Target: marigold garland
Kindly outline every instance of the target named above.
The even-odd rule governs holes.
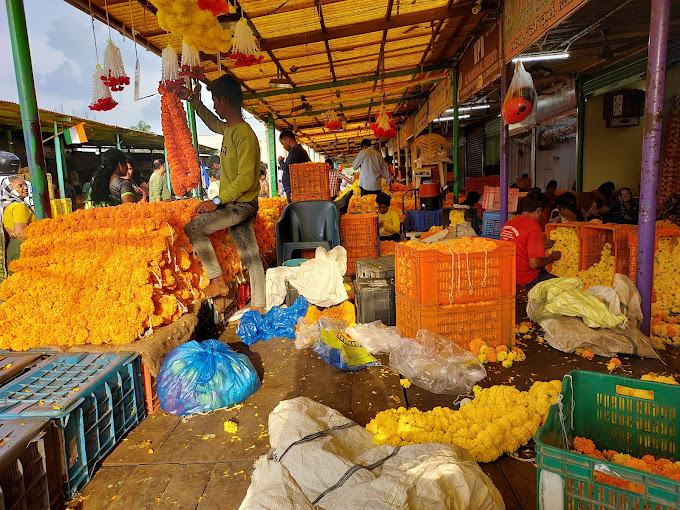
[[[186,200],[169,203],[131,204],[105,208],[95,208],[32,223],[26,230],[28,238],[22,245],[22,257],[11,265],[15,272],[0,288],[0,334],[0,348],[21,351],[44,345],[69,346],[83,344],[128,344],[159,327],[180,318],[209,282],[184,232],[184,227],[195,215],[196,200]],[[223,230],[210,236],[225,277],[229,281],[243,269],[231,237]],[[262,242],[273,237],[273,226],[270,222],[283,208],[268,198],[258,211],[258,222],[265,221],[269,231],[256,233],[262,256],[272,249],[271,243]],[[35,318],[30,321],[24,320],[28,315]]]
[[[161,99],[162,127],[164,135],[173,190],[177,196],[183,196],[187,191],[198,187],[200,172],[198,161],[188,124],[185,110],[181,101],[174,93],[161,93]]]
[[[475,398],[458,410],[440,407],[424,412],[414,408],[407,410],[402,407],[379,412],[366,427],[374,436],[373,440],[377,445],[388,444],[395,446],[429,443],[455,444],[467,449],[477,462],[492,462],[505,453],[512,453],[532,439],[538,428],[546,419],[550,406],[556,401],[561,389],[561,381],[555,380],[548,382],[535,382],[529,391],[522,392],[511,386],[499,385],[483,389],[477,385],[473,389]]]

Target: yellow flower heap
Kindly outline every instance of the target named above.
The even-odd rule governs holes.
[[[351,189],[353,191],[353,195],[349,202],[348,213],[359,212],[372,212],[377,211],[376,195],[367,195],[362,197],[359,188],[359,181],[354,181],[352,188],[347,188],[346,192]],[[382,191],[391,197],[390,209],[395,210],[399,217],[402,223],[405,219],[405,215],[402,211],[402,196],[407,195],[403,205],[406,210],[415,210],[415,199],[412,192],[402,191],[391,191],[389,185],[384,184],[384,179],[383,181]]]
[[[654,281],[655,301],[652,305],[652,334],[661,338],[662,343],[672,343],[680,346],[680,274],[677,269],[680,264],[680,245],[678,236],[659,237],[657,252],[655,252]]]
[[[429,244],[421,243],[414,241],[407,241],[407,246],[420,250],[435,250],[449,255],[458,253],[491,252],[499,248],[493,241],[486,238],[478,237],[463,237],[458,239]]]
[[[449,214],[449,220],[451,225],[456,225],[465,223],[465,215],[464,210],[460,209],[452,209]]]
[[[402,407],[379,412],[366,428],[374,435],[373,441],[378,445],[389,444],[394,446],[429,443],[455,444],[467,449],[477,462],[492,462],[505,453],[512,453],[532,439],[538,428],[546,419],[550,406],[555,402],[561,389],[561,381],[554,380],[549,382],[535,382],[529,391],[523,392],[513,387],[500,385],[484,389],[474,386],[474,400],[457,410],[439,407],[425,413],[414,408],[407,410]]]
[[[105,208],[96,208],[33,223],[25,230],[28,238],[22,245],[21,258],[11,265],[15,273],[0,286],[0,330],[0,349],[25,350],[43,345],[128,344],[159,327],[178,319],[193,301],[201,297],[201,291],[209,281],[184,232],[184,227],[195,215],[196,200],[167,203],[131,204]],[[227,281],[242,269],[235,247],[228,233],[221,231],[212,235],[211,240]]]
[[[560,227],[551,231],[550,235],[550,239],[556,242],[550,252],[551,254],[553,250],[560,251],[562,256],[560,260],[552,264],[551,272],[557,276],[562,277],[576,277],[579,270],[579,241],[576,228],[570,227]]]
[[[601,285],[607,286],[611,286],[613,282],[615,261],[612,252],[612,244],[606,243],[602,249],[600,261],[583,271],[579,271],[577,275],[584,283],[584,288]]]

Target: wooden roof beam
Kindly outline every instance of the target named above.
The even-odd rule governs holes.
[[[418,74],[425,72],[441,70],[451,68],[450,64],[439,63],[434,65],[403,69],[387,72],[383,76],[376,74],[349,78],[330,82],[326,82],[294,87],[290,89],[274,89],[244,95],[244,101],[261,98],[283,95],[298,95],[302,93],[346,86],[356,85],[362,83],[370,83],[375,81],[384,77],[385,79]]]
[[[337,78],[334,67],[329,42],[324,40],[331,76],[334,82]],[[327,32],[327,28],[325,24],[323,13],[321,0],[315,0],[315,5],[319,18],[321,29],[323,33]]]
[[[465,1],[453,5],[449,8],[444,7],[393,16],[388,20],[372,20],[330,28],[325,32],[320,30],[304,33],[261,40],[261,48],[265,51],[333,40],[335,39],[354,36],[413,25],[462,15],[472,9],[473,1]]]

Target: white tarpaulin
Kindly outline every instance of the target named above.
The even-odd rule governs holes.
[[[328,307],[336,305],[348,299],[344,284],[343,277],[346,273],[347,259],[347,252],[341,245],[328,252],[322,247],[316,248],[315,257],[295,268],[285,267],[272,268],[267,271],[266,278],[266,300],[268,309],[282,304],[286,295],[286,280],[298,291],[299,295],[304,296],[310,304],[322,307]]]
[[[455,446],[434,443],[396,447],[388,445],[374,446],[372,434],[334,410],[305,397],[280,402],[269,416],[269,433],[273,453],[258,459],[247,494],[241,505],[241,510],[362,509],[380,510],[409,509],[438,510],[503,510],[505,506],[499,492],[466,450]]]

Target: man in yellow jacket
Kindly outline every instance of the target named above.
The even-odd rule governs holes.
[[[248,269],[251,282],[251,309],[263,312],[265,305],[265,275],[254,230],[254,224],[258,208],[260,165],[260,153],[258,140],[252,129],[242,118],[243,95],[239,84],[229,76],[223,75],[206,86],[212,94],[216,116],[200,102],[200,84],[196,85],[193,93],[187,88],[181,88],[177,95],[189,102],[206,125],[214,132],[223,135],[220,157],[220,183],[218,196],[211,200],[202,201],[195,209],[200,215],[186,225],[185,231],[202,263],[210,280],[209,286],[203,291],[207,297],[227,294],[228,288],[211,242],[208,236],[214,232],[228,228],[242,263]]]

